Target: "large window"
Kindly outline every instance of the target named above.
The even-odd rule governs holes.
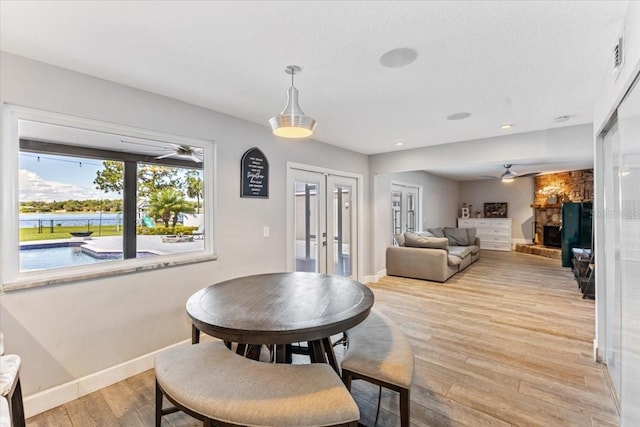
[[[46,113],[8,106],[5,112],[4,142],[2,148],[3,212],[8,213],[2,221],[2,282],[5,289],[54,283],[79,278],[143,270],[213,258],[212,224],[213,143]]]

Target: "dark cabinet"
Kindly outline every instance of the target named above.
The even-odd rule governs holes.
[[[593,206],[592,202],[585,202],[579,203],[570,202],[562,204],[562,222],[561,235],[562,267],[573,267],[573,258],[572,249],[576,247],[583,248],[591,248],[592,240],[592,210]]]

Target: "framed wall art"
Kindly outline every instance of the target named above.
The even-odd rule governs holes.
[[[508,209],[507,207],[507,203],[499,202],[491,202],[487,203],[484,203],[484,218],[507,218]]]
[[[244,153],[241,160],[241,197],[248,198],[269,198],[269,163],[266,157],[262,151],[255,147]]]

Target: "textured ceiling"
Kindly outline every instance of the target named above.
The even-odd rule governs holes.
[[[606,73],[613,43],[621,25],[627,2],[606,1],[360,2],[307,1],[295,2],[173,2],[169,1],[115,2],[1,2],[0,18],[0,48],[5,51],[192,103],[267,126],[268,119],[282,110],[290,80],[283,70],[288,63],[304,67],[296,79],[302,109],[319,122],[313,139],[363,153],[371,154],[591,122],[595,96]],[[379,63],[380,55],[397,47],[410,47],[418,51],[417,61],[405,68],[384,68]],[[473,113],[467,120],[447,121],[445,116],[460,112]],[[570,114],[571,120],[557,124],[552,118]],[[516,125],[510,130],[499,129],[505,121]],[[396,141],[403,141],[405,146],[395,147]]]

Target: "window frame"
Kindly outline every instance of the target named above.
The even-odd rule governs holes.
[[[1,185],[0,210],[3,214],[3,218],[0,222],[0,283],[2,291],[8,291],[140,272],[218,259],[215,252],[216,180],[216,143],[212,140],[198,139],[67,115],[11,105],[3,104],[2,141],[0,147]],[[203,251],[195,251],[163,255],[155,257],[132,258],[105,263],[99,263],[27,272],[20,272],[19,261],[19,213],[19,161],[20,145],[19,124],[21,120],[64,126],[90,131],[114,134],[124,137],[145,139],[166,143],[203,147],[203,172],[205,181],[203,202],[205,238]]]

